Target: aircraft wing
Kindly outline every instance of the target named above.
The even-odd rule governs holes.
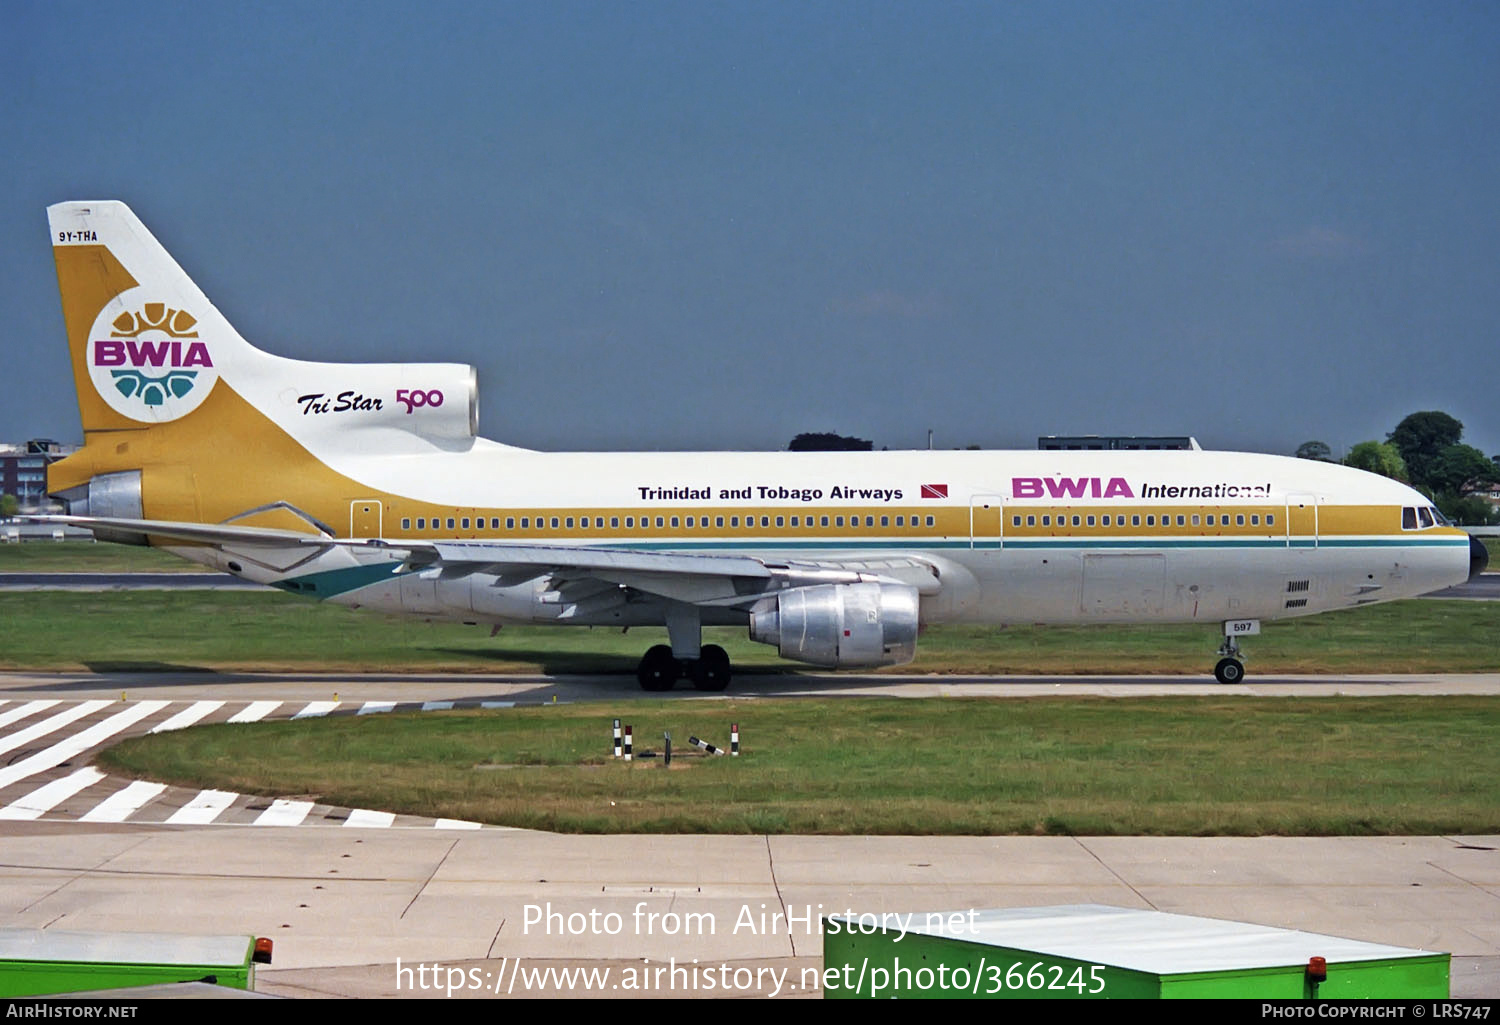
[[[408,572],[435,569],[452,578],[478,572],[493,575],[503,587],[546,576],[558,585],[596,580],[695,605],[746,608],[764,595],[791,588],[870,581],[900,582],[916,587],[920,594],[935,594],[940,586],[937,566],[915,554],[893,553],[876,558],[864,554],[822,555],[816,560],[802,561],[734,553],[655,552],[620,547],[544,545],[482,540],[433,542],[389,539],[341,539],[322,534],[273,528],[105,517],[52,515],[25,517],[31,521],[71,525],[115,535],[129,535],[200,544],[236,547],[376,549],[403,555]]]
[[[895,555],[871,563],[867,555],[856,562],[823,557],[815,561],[787,560],[733,553],[685,553],[646,551],[618,547],[534,545],[497,541],[422,542],[353,540],[336,543],[409,551],[408,562],[414,570],[440,567],[445,576],[479,572],[495,575],[500,585],[511,585],[546,575],[556,586],[583,581],[600,581],[691,604],[708,606],[747,607],[764,595],[790,588],[880,580],[914,584],[921,593],[936,593],[939,583],[935,566],[916,557]]]

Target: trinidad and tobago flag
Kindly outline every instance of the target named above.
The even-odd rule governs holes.
[[[944,499],[948,498],[948,484],[923,484],[921,487],[921,498],[926,499]]]

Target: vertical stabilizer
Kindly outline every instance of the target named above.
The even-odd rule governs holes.
[[[115,200],[61,203],[48,208],[61,298],[84,432],[135,430],[183,418],[203,404],[230,363],[269,358],[243,340],[126,205]]]

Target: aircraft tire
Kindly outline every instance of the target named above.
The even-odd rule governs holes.
[[[649,649],[642,658],[637,671],[638,680],[643,690],[650,691],[664,691],[672,689],[681,673],[681,665],[672,655],[671,648],[666,645],[656,645]]]
[[[720,646],[711,644],[702,647],[699,659],[691,668],[690,673],[695,690],[721,692],[727,688],[731,675],[729,658],[726,651]]]
[[[1244,666],[1239,660],[1227,657],[1220,660],[1215,666],[1214,675],[1220,684],[1237,684],[1243,682],[1244,676]]]

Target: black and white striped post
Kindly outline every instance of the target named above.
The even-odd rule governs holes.
[[[622,756],[622,740],[621,723],[620,719],[616,718],[613,721],[613,757],[618,758]]]
[[[738,756],[740,752],[740,738],[738,724],[734,723],[731,727],[731,756]]]
[[[633,746],[632,729],[631,725],[624,726],[623,749],[623,757],[626,762],[632,761],[632,750]]]
[[[699,748],[709,754],[720,755],[724,754],[723,750],[694,736],[690,736],[689,741],[692,745]]]

